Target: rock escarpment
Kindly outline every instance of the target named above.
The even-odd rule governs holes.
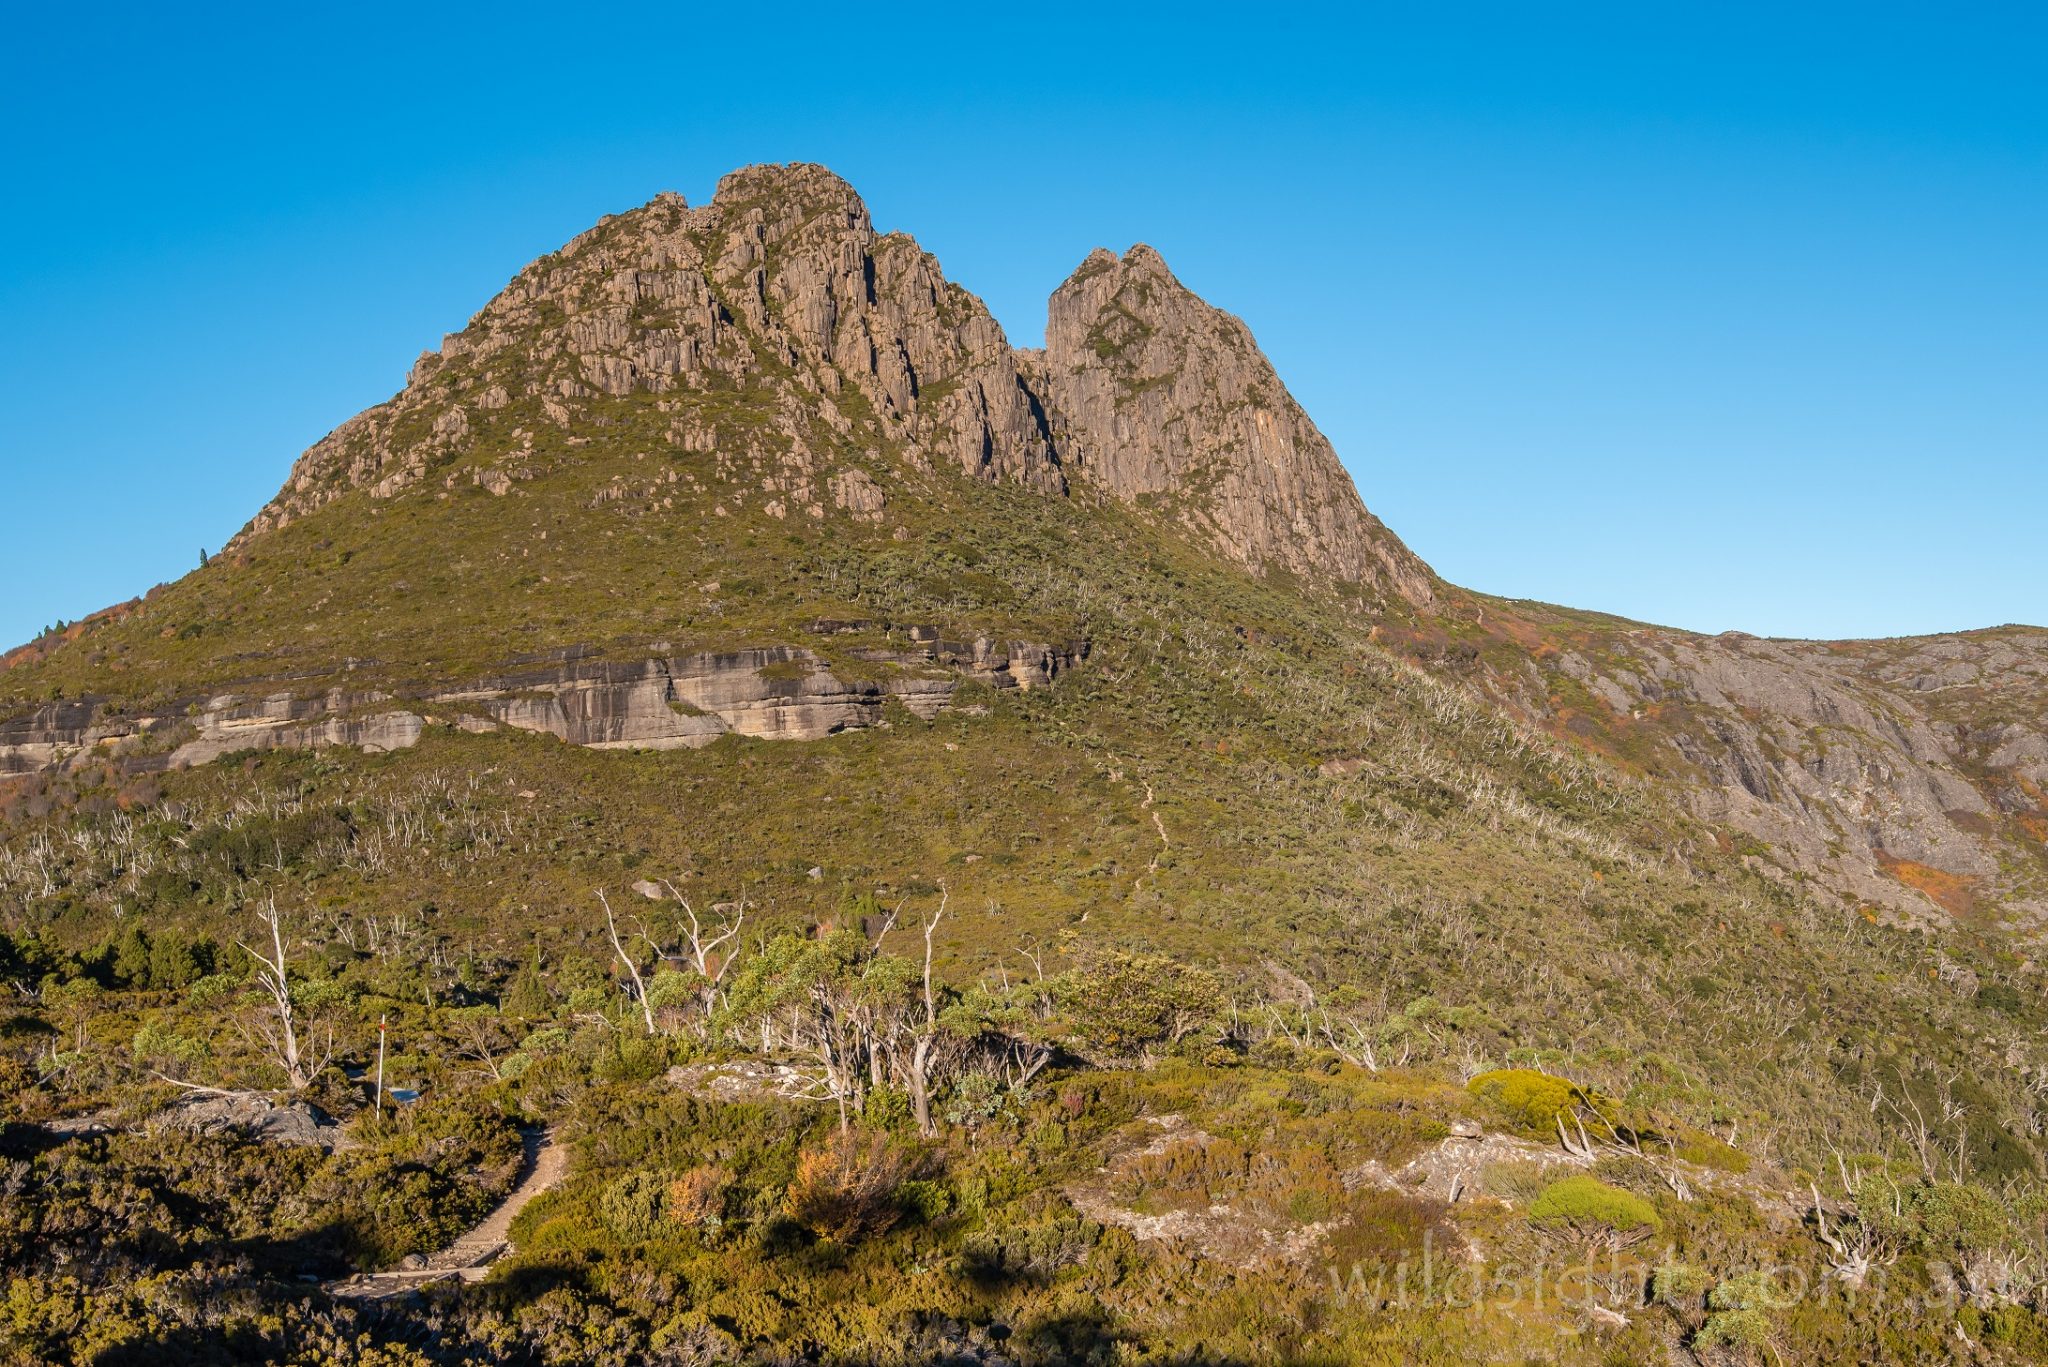
[[[1594,645],[1579,643],[1530,663],[1520,701],[1592,739],[1664,756],[1660,770],[1701,818],[1768,846],[1767,864],[1813,879],[1858,901],[1914,916],[1959,914],[1996,900],[2012,915],[2048,921],[2048,633],[2024,628],[1903,640],[1825,643],[1766,640],[1735,634],[1707,637],[1640,627]],[[1583,690],[1575,707],[1559,695],[1558,675]]]
[[[1289,394],[1242,321],[1203,302],[1182,285],[1152,248],[1139,244],[1120,257],[1096,250],[1050,300],[1041,380],[1062,458],[1094,484],[1128,503],[1159,506],[1230,558],[1253,570],[1279,568],[1313,581],[1332,579],[1375,587],[1392,597],[1425,607],[1434,596],[1434,575],[1366,509],[1332,447]]]
[[[1001,689],[1042,687],[1086,657],[1087,644],[946,640],[934,628],[909,628],[909,647],[849,651],[858,675],[804,647],[782,646],[624,662],[576,658],[513,669],[491,678],[407,696],[333,689],[305,698],[281,691],[253,700],[223,694],[181,710],[137,714],[88,701],[53,704],[0,726],[0,775],[32,772],[73,763],[114,759],[131,772],[190,766],[242,751],[345,745],[373,752],[408,748],[435,722],[473,731],[507,728],[548,734],[572,744],[602,749],[697,749],[729,733],[767,740],[810,740],[882,724],[890,701],[927,721],[949,707],[963,680]]]

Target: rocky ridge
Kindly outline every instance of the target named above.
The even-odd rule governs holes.
[[[1253,571],[1280,569],[1312,580],[1322,577],[1383,586],[1405,602],[1427,608],[1434,596],[1434,575],[1360,501],[1333,448],[1289,394],[1242,321],[1201,301],[1177,280],[1154,249],[1140,244],[1121,257],[1099,249],[1052,296],[1039,374],[1058,445],[1068,465],[1127,503],[1157,503],[1227,556]]]

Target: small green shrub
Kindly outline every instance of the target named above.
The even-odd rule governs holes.
[[[1696,1308],[1707,1295],[1712,1285],[1711,1277],[1703,1268],[1683,1263],[1667,1263],[1658,1267],[1653,1274],[1651,1285],[1652,1297],[1658,1302],[1677,1308]]]
[[[1572,1081],[1532,1069],[1515,1068],[1489,1071],[1473,1077],[1466,1086],[1471,1094],[1494,1109],[1506,1121],[1527,1135],[1549,1138],[1562,1118],[1568,1117],[1581,1105],[1592,1107],[1592,1097]]]
[[[1754,1348],[1762,1347],[1770,1339],[1771,1327],[1769,1319],[1762,1311],[1753,1309],[1738,1309],[1710,1314],[1698,1335],[1705,1343]]]
[[[945,1120],[950,1124],[970,1127],[990,1119],[1000,1113],[1004,1104],[1004,1095],[1001,1086],[995,1078],[984,1072],[968,1072],[956,1083],[943,1111]]]
[[[1648,1235],[1663,1224],[1654,1207],[1641,1197],[1586,1175],[1574,1175],[1550,1184],[1529,1207],[1529,1221],[1540,1226],[1571,1229],[1588,1234],[1608,1230],[1619,1235]]]
[[[599,1213],[606,1226],[622,1241],[637,1242],[649,1239],[660,1233],[671,1180],[662,1174],[642,1171],[628,1173],[614,1180],[605,1187],[599,1197]]]
[[[1774,1287],[1769,1272],[1753,1271],[1738,1274],[1717,1284],[1708,1296],[1708,1306],[1712,1311],[1702,1327],[1699,1336],[1707,1343],[1759,1349],[1770,1340],[1773,1327],[1769,1312],[1789,1304],[1784,1295]]]
[[[927,1224],[944,1216],[952,1206],[951,1192],[943,1183],[923,1180],[905,1181],[897,1190],[896,1197],[899,1208],[916,1223]]]
[[[1747,1173],[1751,1164],[1749,1156],[1714,1136],[1702,1133],[1686,1133],[1677,1143],[1676,1156],[1686,1162],[1735,1174]]]
[[[1513,1161],[1488,1164],[1480,1173],[1477,1185],[1482,1190],[1518,1206],[1526,1206],[1534,1202],[1549,1184],[1547,1165],[1534,1161]]]

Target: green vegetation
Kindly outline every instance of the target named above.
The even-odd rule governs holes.
[[[1466,1084],[1473,1095],[1484,1101],[1503,1119],[1533,1138],[1548,1139],[1565,1123],[1578,1123],[1581,1109],[1596,1110],[1594,1100],[1573,1082],[1531,1068],[1492,1070],[1475,1076]]]
[[[1581,1235],[1624,1236],[1653,1232],[1662,1225],[1654,1208],[1644,1199],[1594,1178],[1582,1175],[1564,1178],[1545,1188],[1529,1208],[1529,1219],[1538,1226],[1568,1228]]]
[[[339,941],[294,921],[286,969],[301,1035],[341,1041],[301,1096],[331,1113],[324,1148],[272,1142],[245,1128],[193,1133],[177,1118],[205,1099],[164,1079],[228,1089],[278,1081],[274,1012],[245,950],[176,988],[152,978],[156,947],[122,935],[84,954],[9,941],[8,971],[40,988],[8,1026],[15,1116],[0,1135],[12,1174],[0,1193],[1,1349],[23,1362],[230,1361],[559,1364],[590,1362],[939,1362],[996,1342],[1013,1361],[1262,1362],[1510,1361],[1541,1340],[1564,1362],[1648,1361],[1691,1344],[1804,1360],[1919,1360],[1962,1330],[2006,1360],[2038,1360],[2048,1341],[2029,1269],[2048,1247],[2048,1201],[1917,1174],[1908,1160],[1859,1159],[1816,1215],[1773,1216],[1795,1174],[1752,1175],[1610,1148],[1591,1174],[1561,1145],[1494,1135],[1527,1157],[1444,1188],[1460,1138],[1508,1098],[1585,1092],[1567,1078],[1521,1069],[1465,1086],[1451,1057],[1416,1068],[1362,1067],[1309,1044],[1283,1008],[1250,1013],[1191,966],[1078,947],[1043,977],[925,983],[922,928],[952,915],[950,894],[907,893],[895,921],[871,893],[844,900],[845,928],[746,941],[728,973],[671,938],[669,904],[612,948],[556,949],[519,962],[420,954],[417,939]],[[515,1178],[520,1128],[547,1122],[574,1156],[568,1179],[525,1208],[512,1230],[517,1249],[481,1285],[374,1304],[335,1298],[311,1282],[431,1251],[474,1223]],[[1128,983],[1139,966],[1182,1015],[1143,1018],[1152,1054],[1103,1054],[1089,992]],[[380,1020],[389,1025],[389,1072],[422,1098],[377,1114],[365,1075]],[[43,1124],[58,1109],[94,1115],[107,1132],[69,1137]],[[649,1025],[653,983],[680,980]],[[1469,1281],[1461,1248],[1500,1271]],[[742,914],[708,907],[702,938]],[[230,936],[260,926],[246,910],[226,919]],[[661,943],[688,966],[655,970]]]

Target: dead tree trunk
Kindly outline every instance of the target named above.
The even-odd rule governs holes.
[[[316,1062],[310,1062],[301,1047],[289,986],[286,953],[282,935],[282,918],[272,898],[257,918],[270,929],[271,948],[267,954],[238,941],[238,946],[256,962],[255,981],[270,1000],[276,1021],[258,1027],[272,1055],[281,1067],[292,1090],[304,1090],[332,1056],[332,1040],[330,1036],[325,1054]]]
[[[688,917],[687,950],[689,961],[703,982],[701,1003],[704,1016],[709,1018],[720,1003],[722,979],[737,957],[736,952],[718,955],[717,951],[722,944],[735,938],[745,923],[746,908],[743,899],[733,920],[721,924],[715,933],[707,933],[701,925],[692,905],[666,880],[663,885]]]
[[[920,1133],[928,1138],[938,1132],[931,1113],[931,1096],[935,1066],[947,1051],[943,1048],[932,978],[934,933],[945,912],[949,894],[942,889],[941,903],[930,919],[923,924],[924,950],[922,985],[924,1020],[917,1034],[911,1057],[908,1079],[913,1111]]]
[[[606,915],[608,936],[618,958],[625,968],[630,978],[636,998],[641,1009],[646,1032],[650,1037],[656,1033],[655,1019],[640,973],[630,954],[625,950],[617,931],[614,917],[604,892],[600,888],[598,895]]]

